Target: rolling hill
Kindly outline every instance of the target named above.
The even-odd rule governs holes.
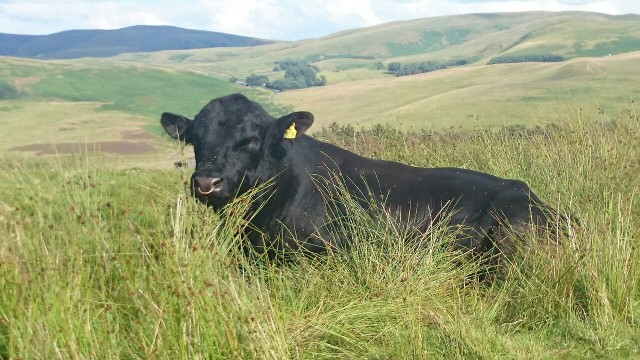
[[[478,14],[437,17],[387,23],[376,26],[345,31],[325,37],[294,42],[285,42],[256,47],[237,49],[207,49],[191,51],[187,53],[174,51],[151,53],[144,57],[137,54],[122,55],[117,59],[167,66],[176,65],[196,68],[202,72],[228,76],[245,77],[253,72],[278,77],[272,70],[275,62],[287,59],[312,62],[322,70],[333,72],[361,69],[368,70],[380,62],[387,66],[390,62],[415,63],[426,61],[444,61],[463,58],[474,64],[486,64],[495,56],[541,54],[555,54],[570,59],[575,57],[612,55],[640,50],[640,15],[615,16],[585,12],[525,12],[521,13]],[[381,75],[370,71],[365,77]],[[350,76],[341,76],[341,80],[351,80]]]
[[[255,46],[271,43],[272,41],[234,35],[215,32],[192,30],[169,26],[134,26],[115,30],[75,30],[65,31],[49,35],[26,35],[0,34],[0,55],[4,56],[23,57],[45,59],[69,59],[85,57],[109,57],[124,53],[139,52],[150,52],[166,50],[181,50],[202,48]]]

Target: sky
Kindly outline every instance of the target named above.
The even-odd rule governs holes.
[[[255,0],[0,0],[0,33],[43,35],[73,29],[115,29],[135,25],[169,25],[192,29],[213,31],[274,40],[296,40],[322,37],[342,30],[365,27],[392,21],[458,14],[525,11],[589,11],[615,15],[631,13],[640,14],[640,0],[481,0]]]

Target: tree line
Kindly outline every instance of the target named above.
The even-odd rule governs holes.
[[[532,62],[561,62],[566,60],[563,56],[559,55],[549,54],[531,54],[529,55],[500,56],[491,59],[488,63],[490,65],[494,64],[509,63]]]
[[[452,67],[465,65],[471,62],[469,58],[458,58],[449,60],[443,63],[431,60],[419,63],[404,64],[397,62],[392,62],[388,64],[387,68],[389,72],[394,74],[397,76],[403,76],[419,74],[448,68]]]
[[[288,60],[277,62],[272,71],[285,71],[284,78],[273,81],[270,81],[268,76],[255,74],[249,75],[245,80],[246,86],[262,86],[271,89],[280,91],[294,89],[298,89],[316,86],[322,86],[326,85],[326,79],[323,75],[318,77],[319,67],[307,63]],[[229,82],[237,82],[238,78],[231,78]]]

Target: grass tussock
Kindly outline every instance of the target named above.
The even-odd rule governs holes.
[[[287,264],[273,264],[242,255],[239,229],[246,225],[240,216],[247,208],[248,198],[241,198],[220,215],[193,201],[186,187],[188,173],[108,169],[82,158],[1,159],[0,190],[0,358],[238,358],[249,359],[364,358],[557,358],[638,356],[640,287],[638,173],[640,161],[640,123],[634,114],[601,124],[576,113],[557,127],[524,132],[482,131],[452,134],[402,133],[383,127],[360,131],[346,129],[318,134],[362,154],[425,166],[459,166],[525,180],[548,203],[580,220],[574,234],[551,239],[531,238],[527,249],[506,266],[502,279],[486,285],[468,281],[480,266],[448,250],[449,229],[437,228],[422,236],[421,247],[406,239],[411,235],[381,209],[371,217],[356,206],[348,207],[348,217],[339,224],[354,233],[352,251],[316,258],[299,257]]]

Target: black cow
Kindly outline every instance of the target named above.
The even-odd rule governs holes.
[[[466,228],[457,238],[457,245],[478,254],[509,251],[514,242],[513,233],[547,223],[547,208],[524,182],[499,178],[485,173],[457,168],[418,168],[395,162],[365,158],[333,145],[313,139],[305,134],[314,121],[310,112],[295,112],[277,119],[273,118],[258,104],[239,94],[235,94],[215,99],[208,103],[193,120],[171,113],[162,114],[161,123],[169,135],[194,146],[196,169],[190,180],[194,196],[214,208],[220,208],[237,196],[269,180],[273,182],[266,192],[255,200],[255,213],[251,220],[254,230],[249,230],[248,237],[255,250],[273,255],[280,251],[300,249],[321,253],[331,248],[349,248],[349,235],[336,236],[327,225],[340,215],[340,207],[327,207],[327,183],[343,178],[343,188],[359,199],[378,199],[379,204],[417,230],[424,231],[442,218],[450,225]]]

